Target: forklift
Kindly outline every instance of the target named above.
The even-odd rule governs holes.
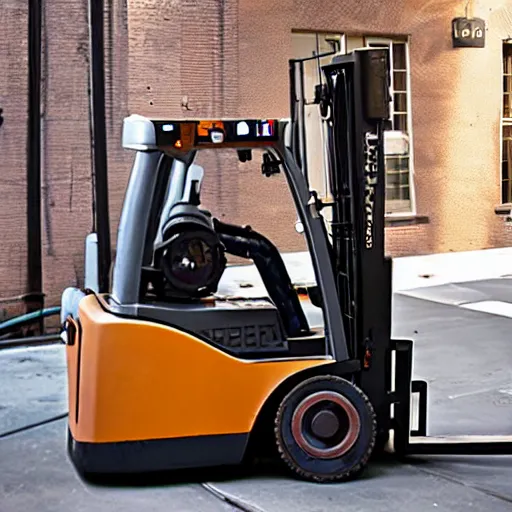
[[[110,289],[65,289],[62,298],[62,339],[66,345],[69,397],[68,454],[82,476],[135,473],[241,464],[253,445],[259,450],[268,443],[295,477],[314,482],[338,482],[355,478],[365,469],[371,457],[390,446],[399,457],[422,453],[512,453],[512,442],[501,438],[427,438],[427,383],[412,380],[412,340],[391,340],[392,263],[384,251],[384,201],[385,197],[384,130],[390,114],[388,49],[366,48],[335,56],[321,69],[325,82],[317,90],[316,101],[327,128],[328,171],[332,201],[324,201],[309,187],[304,158],[304,122],[299,61],[290,61],[292,119],[155,120],[133,114],[124,120],[122,146],[135,154],[119,224]],[[300,288],[291,279],[278,249],[270,240],[250,227],[225,223],[205,208],[200,200],[205,169],[196,163],[199,152],[234,150],[242,163],[261,153],[261,179],[271,179],[280,172],[286,178],[307,244],[317,283]],[[252,298],[219,294],[219,283],[227,269],[229,255],[254,262],[268,295]],[[304,293],[325,319],[321,328],[310,326],[299,296]],[[411,395],[418,395],[418,429],[411,430]],[[329,229],[322,213],[330,209]]]

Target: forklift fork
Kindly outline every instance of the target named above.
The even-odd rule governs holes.
[[[394,411],[392,426],[394,430],[394,451],[399,458],[409,455],[508,455],[512,454],[512,436],[483,435],[479,436],[472,435],[456,436],[427,436],[427,382],[419,380],[412,381],[413,342],[409,340],[396,340],[393,342],[395,355],[395,389],[391,394]],[[411,402],[413,393],[419,395],[417,410],[418,426],[415,430],[411,430]]]

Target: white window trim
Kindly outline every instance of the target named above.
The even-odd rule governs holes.
[[[501,96],[501,105],[500,109],[501,113],[500,122],[500,155],[498,167],[499,194],[498,205],[508,205],[512,203],[512,200],[508,202],[503,202],[503,188],[504,186],[502,173],[503,155],[503,149],[504,137],[503,135],[504,127],[508,127],[512,126],[512,118],[503,118],[503,93]]]
[[[504,140],[503,133],[503,127],[512,125],[512,118],[503,118],[504,110],[503,106],[504,96],[504,92],[502,89],[500,97],[500,155],[498,169],[499,191],[499,205],[509,204],[511,203],[503,203],[502,199],[503,193],[503,178],[502,173],[503,151],[503,144]],[[504,72],[505,72],[503,61],[503,45],[508,44],[512,46],[512,39],[506,39],[502,41],[501,71],[501,76],[503,81]]]
[[[411,207],[409,212],[396,212],[386,213],[386,217],[395,218],[417,216],[415,180],[414,149],[414,141],[412,115],[412,101],[411,78],[410,55],[410,35],[402,41],[405,42],[406,64],[407,106],[407,128],[409,139],[409,187],[410,203]],[[364,36],[364,41],[366,45],[373,44],[378,44],[389,45],[398,39],[368,36]],[[390,60],[391,72],[393,72],[393,56],[391,53]],[[392,102],[394,102],[393,90],[391,85],[391,94]]]

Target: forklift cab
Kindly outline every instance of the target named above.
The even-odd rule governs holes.
[[[123,146],[136,153],[120,221],[111,292],[106,302],[113,313],[176,325],[241,358],[320,356],[330,355],[341,360],[348,358],[344,342],[341,312],[337,306],[335,280],[332,272],[325,227],[290,151],[285,142],[288,122],[275,120],[159,121],[131,115],[124,121]],[[271,241],[253,229],[222,222],[201,205],[201,191],[205,169],[194,163],[202,150],[235,151],[242,162],[251,159],[253,153],[262,154],[261,180],[281,172],[286,176],[300,219],[307,226],[306,235],[313,265],[322,283],[317,304],[324,309],[325,329],[311,329],[280,253]],[[227,255],[252,260],[259,272],[268,296],[257,300],[223,296],[218,293],[218,286],[226,268]]]

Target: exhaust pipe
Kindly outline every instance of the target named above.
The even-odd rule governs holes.
[[[288,337],[298,337],[311,333],[306,317],[281,256],[274,244],[262,235],[254,231],[249,227],[243,227],[224,223],[215,219],[214,226],[217,233],[227,252],[236,256],[252,260],[259,272],[270,298],[278,309]]]

